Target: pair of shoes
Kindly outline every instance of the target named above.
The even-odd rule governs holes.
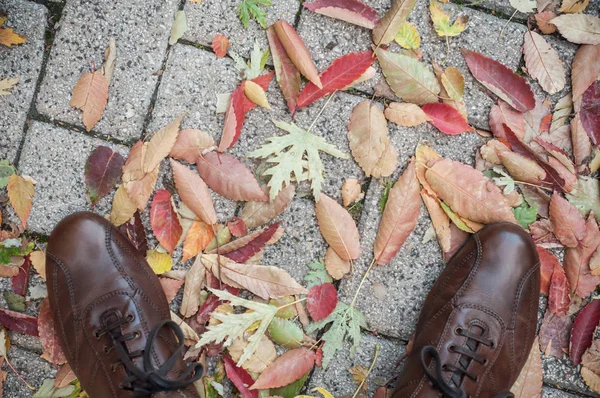
[[[425,300],[416,328],[412,353],[407,358],[392,398],[419,397],[465,398],[469,397],[496,398],[513,397],[509,390],[517,378],[528,357],[535,338],[538,316],[540,284],[539,258],[534,244],[528,233],[516,224],[499,223],[488,225],[473,235],[450,260]]]
[[[72,214],[60,222],[51,234],[47,250],[47,284],[52,315],[60,344],[71,367],[84,389],[91,398],[108,398],[145,397],[162,392],[159,397],[199,397],[192,383],[202,376],[202,365],[186,366],[182,354],[184,337],[179,326],[171,320],[169,306],[159,280],[147,263],[128,240],[106,220],[88,212]]]

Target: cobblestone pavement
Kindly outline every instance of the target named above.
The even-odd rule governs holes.
[[[126,154],[132,143],[187,110],[183,126],[204,129],[219,139],[224,117],[216,114],[217,94],[233,91],[239,81],[231,59],[217,59],[209,45],[216,33],[230,37],[233,50],[246,57],[255,41],[266,49],[266,34],[253,20],[245,30],[234,12],[239,0],[127,0],[115,1],[63,0],[0,0],[0,11],[8,14],[7,26],[27,36],[27,44],[11,48],[0,47],[0,78],[17,75],[22,78],[10,96],[0,97],[0,159],[7,159],[38,182],[28,230],[43,239],[58,220],[74,211],[88,209],[82,172],[89,153],[102,143]],[[379,357],[367,383],[370,393],[396,373],[395,366],[411,336],[423,300],[443,266],[437,242],[420,243],[431,221],[423,208],[417,227],[391,264],[373,271],[361,293],[359,307],[366,314],[370,327],[356,356],[344,351],[336,357],[327,370],[314,370],[308,385],[326,387],[337,397],[353,393],[355,386],[347,369],[356,364],[368,366],[378,343],[381,347]],[[470,15],[469,28],[451,41],[450,54],[446,60],[446,42],[435,35],[427,12],[428,0],[420,0],[409,18],[419,29],[425,63],[433,60],[458,67],[466,77],[466,99],[470,124],[485,130],[492,101],[471,76],[458,49],[463,47],[486,54],[514,69],[523,64],[521,49],[527,16],[518,13],[508,22],[513,10],[507,0],[456,1],[448,6],[453,14]],[[370,48],[370,31],[305,10],[297,0],[274,0],[275,5],[267,9],[269,24],[280,18],[294,24],[321,71],[342,54]],[[264,263],[284,267],[296,279],[302,278],[310,261],[324,256],[326,245],[318,229],[308,187],[301,186],[292,206],[279,218],[286,232],[278,244],[266,247]],[[328,175],[323,191],[337,199],[344,179],[352,177],[362,180],[367,190],[359,222],[363,255],[349,278],[340,282],[340,299],[350,299],[368,264],[380,216],[378,203],[383,187],[378,181],[368,179],[354,161],[323,156]],[[84,131],[79,112],[68,105],[76,79],[94,62],[99,65],[110,37],[117,39],[117,62],[106,112],[90,134]],[[483,139],[475,134],[447,137],[428,125],[407,129],[390,123],[390,137],[401,158],[397,178],[419,141],[428,141],[441,155],[470,164]],[[346,128],[353,106],[371,96],[382,75],[376,64],[377,76],[348,93],[338,93],[328,105],[313,131],[348,153]],[[280,134],[269,119],[292,120],[278,87],[273,82],[267,94],[273,110],[256,109],[249,114],[240,141],[231,151],[253,168],[258,165],[244,154],[259,147],[266,137]],[[53,377],[57,369],[39,357],[41,350],[38,340],[11,333],[13,347],[8,358],[30,384],[39,387],[45,378]],[[593,396],[568,360],[544,359],[544,397]],[[175,12],[184,9],[189,29],[177,45],[167,44]],[[9,369],[4,389],[4,397],[28,397],[32,394]],[[577,47],[554,35],[548,39],[569,67]],[[221,222],[239,211],[238,204],[214,194]],[[295,122],[307,128],[323,104],[323,100],[298,112]],[[390,6],[392,0],[364,0],[382,15]],[[163,163],[158,186],[171,186],[169,165]],[[93,210],[103,215],[110,209],[111,195],[100,201]],[[587,12],[600,15],[600,2],[593,0]],[[40,300],[33,300],[28,311],[35,313]],[[530,82],[540,97],[542,92],[535,82]],[[555,103],[564,92],[548,98]],[[39,278],[33,278],[32,285],[43,283]]]

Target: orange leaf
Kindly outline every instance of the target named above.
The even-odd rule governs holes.
[[[217,222],[216,214],[210,194],[203,180],[195,173],[187,167],[171,159],[171,164],[173,171],[174,178],[178,193],[184,203],[204,222],[211,225]]]
[[[314,366],[316,356],[314,351],[302,347],[288,351],[279,357],[270,365],[264,370],[254,384],[249,388],[252,390],[261,390],[271,388],[278,388],[289,384],[301,378],[311,370]]]
[[[24,228],[27,226],[27,221],[31,211],[34,192],[34,184],[29,180],[15,174],[14,174],[9,177],[7,185],[8,195],[11,205],[17,214]]]
[[[579,297],[586,298],[600,283],[600,276],[592,275],[589,265],[590,260],[600,243],[600,231],[592,213],[590,213],[586,222],[586,232],[582,241],[575,248],[567,248],[564,257],[564,266],[566,274],[572,290],[576,292]]]
[[[58,365],[66,363],[66,358],[60,346],[54,323],[48,298],[45,298],[40,309],[40,313],[38,317],[38,330],[40,341],[42,344],[44,351],[41,357],[53,364]]]
[[[339,280],[351,271],[351,266],[350,262],[339,257],[338,255],[332,247],[329,247],[326,252],[324,261],[327,272],[333,279]]]
[[[162,287],[168,302],[170,303],[174,299],[184,282],[183,280],[172,279],[167,277],[160,277],[159,281]]]
[[[364,171],[367,177],[371,175],[373,170],[376,166],[383,154],[389,139],[387,121],[381,108],[368,100],[364,100],[353,109],[348,126],[348,136],[350,149],[354,158]]]
[[[158,176],[158,167],[148,173],[144,172],[144,161],[147,149],[147,144],[142,141],[138,141],[131,149],[128,157],[123,168],[123,174],[122,178],[126,192],[131,200],[140,210],[144,210],[149,199],[154,189]]]
[[[77,376],[76,376],[68,363],[64,364],[56,375],[54,383],[55,387],[58,388],[66,387],[68,385],[73,381],[77,379]]]
[[[212,42],[212,46],[213,50],[218,58],[220,59],[224,57],[227,53],[227,51],[230,45],[230,41],[229,40],[226,36],[219,34],[217,34],[213,40]]]
[[[162,189],[155,194],[151,205],[150,220],[153,232],[159,242],[169,253],[173,252],[178,243],[183,231],[172,201],[171,195],[167,190]]]
[[[419,184],[416,177],[414,162],[410,162],[406,169],[390,191],[388,199],[382,217],[374,246],[374,254],[377,264],[382,265],[389,263],[396,254],[407,238],[416,226],[420,210]]]
[[[586,224],[584,219],[578,209],[556,192],[553,193],[550,203],[549,212],[550,217],[556,237],[560,240],[562,244],[568,247],[576,247],[582,240],[586,233]]]
[[[92,129],[101,118],[107,104],[108,98],[108,85],[104,75],[101,71],[97,71],[87,73],[81,76],[73,89],[70,106],[83,110],[82,121],[88,132]]]
[[[181,159],[189,163],[195,163],[197,158],[202,154],[202,151],[210,147],[214,146],[214,140],[209,134],[203,131],[194,129],[184,129],[179,132],[177,139],[169,155],[170,156],[177,159]]]
[[[10,47],[13,45],[17,45],[22,44],[26,42],[25,36],[14,33],[13,28],[0,28],[0,44]],[[5,18],[0,20],[0,26],[4,23]]]
[[[184,116],[183,114],[157,132],[150,140],[147,145],[143,158],[143,171],[146,173],[150,173],[159,166],[161,162],[171,151],[176,142],[180,124]]]
[[[323,236],[328,243],[344,261],[358,258],[360,254],[359,234],[355,223],[348,211],[327,195],[321,193],[319,199],[316,203],[316,214],[320,230]]]
[[[291,113],[294,113],[296,109],[296,105],[300,90],[301,77],[299,72],[285,51],[284,47],[274,31],[274,27],[272,26],[267,29],[267,36],[278,82],[287,104]]]
[[[207,247],[214,237],[214,231],[210,225],[201,221],[193,221],[192,225],[188,231],[183,246],[183,254],[181,262],[185,262],[198,254]]]

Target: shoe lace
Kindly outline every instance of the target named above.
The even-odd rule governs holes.
[[[129,352],[124,343],[140,337],[140,332],[122,334],[120,326],[133,321],[134,316],[130,314],[125,317],[118,317],[94,332],[95,337],[99,339],[106,334],[110,336],[113,346],[105,346],[104,352],[108,353],[114,349],[118,356],[119,360],[111,364],[111,370],[115,372],[118,366],[123,365],[127,375],[119,387],[125,390],[134,391],[134,397],[142,397],[164,391],[172,391],[187,387],[201,377],[203,368],[201,364],[191,364],[175,379],[170,379],[166,377],[181,356],[184,344],[184,335],[178,324],[171,320],[166,320],[157,325],[150,333],[144,349]],[[174,353],[158,368],[154,366],[151,356],[151,352],[159,333],[164,327],[169,329],[177,336],[178,347]],[[143,369],[137,366],[132,360],[137,357],[143,357]]]
[[[494,341],[485,339],[482,335],[458,327],[455,331],[456,334],[468,338],[464,346],[450,345],[449,351],[461,354],[459,361],[460,366],[456,366],[451,364],[442,364],[439,353],[435,347],[431,346],[426,346],[421,349],[421,360],[422,366],[427,377],[435,388],[441,392],[443,398],[468,398],[468,396],[463,390],[458,387],[462,382],[463,378],[467,377],[476,382],[479,379],[477,375],[467,370],[470,363],[473,360],[483,365],[487,364],[487,360],[480,354],[476,352],[478,344],[482,344],[492,348],[495,347]],[[509,391],[502,391],[493,398],[514,398],[514,395]],[[454,373],[450,379],[457,386],[455,387],[445,380],[443,376],[443,371],[448,371]],[[426,360],[429,355],[435,363],[434,371],[430,370]]]

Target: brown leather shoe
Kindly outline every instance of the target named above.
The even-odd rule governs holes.
[[[122,398],[136,396],[142,397],[168,390],[168,397],[198,397],[192,383],[202,375],[202,365],[186,367],[182,357],[183,338],[180,327],[170,320],[170,314],[167,300],[156,275],[127,239],[123,236],[106,220],[91,213],[77,213],[63,219],[51,234],[47,250],[47,283],[52,314],[60,344],[72,369],[91,398]]]
[[[529,235],[518,225],[502,223],[489,225],[473,235],[451,259],[430,292],[423,306],[417,326],[412,353],[406,360],[393,397],[443,397],[448,398],[512,396],[508,391],[518,376],[529,354],[536,332],[540,285],[539,261],[535,246]]]

